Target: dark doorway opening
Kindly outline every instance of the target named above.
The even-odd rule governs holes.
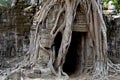
[[[63,66],[63,71],[67,73],[67,74],[71,76],[71,75],[76,74],[78,74],[80,71],[81,57],[82,57],[80,53],[81,53],[81,39],[82,33],[78,32],[73,32],[72,34],[72,38],[70,46],[68,50],[68,53],[67,53],[65,62]]]
[[[61,43],[62,39],[62,35],[61,32],[58,32],[58,33],[55,38],[54,42],[55,48],[55,54],[56,52],[55,57],[59,56],[58,55],[58,53]]]
[[[85,56],[82,56],[81,52],[82,50],[81,51],[82,47],[81,45],[82,43],[82,37],[87,35],[85,34],[87,33],[81,32],[77,32],[73,31],[72,36],[72,37],[69,49],[68,48],[68,53],[67,53],[65,62],[63,66],[63,71],[65,72],[70,76],[75,75],[75,76],[79,75],[81,70],[82,70],[81,67],[82,61],[82,57],[83,57]],[[62,34],[59,32],[55,38],[54,42],[56,57],[57,59],[59,49],[61,44],[62,38]]]

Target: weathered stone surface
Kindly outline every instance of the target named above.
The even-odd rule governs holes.
[[[49,60],[49,56],[48,53],[42,50],[40,50],[39,58],[41,58],[39,60],[45,64],[47,64]]]
[[[19,72],[15,72],[11,74],[4,80],[19,80],[23,79],[24,80],[25,75],[23,73]]]
[[[113,26],[114,28],[113,29],[114,33],[111,34],[115,34],[111,36],[110,40],[108,40],[108,55],[111,60],[116,63],[120,63],[120,26],[119,21],[120,23],[120,16],[119,18],[115,18],[114,20],[115,24]]]
[[[32,17],[34,13],[32,11],[30,12],[23,12],[23,8],[27,7],[28,5],[23,2],[19,2],[15,7],[7,8],[8,7],[4,8],[0,8],[0,68],[3,68],[3,66],[10,67],[5,65],[10,65],[11,63],[8,64],[4,62],[6,62],[6,61],[11,59],[12,58],[18,57],[19,60],[19,57],[23,56],[28,50],[29,44],[29,34],[30,28],[32,24],[31,21],[32,23],[31,15]]]

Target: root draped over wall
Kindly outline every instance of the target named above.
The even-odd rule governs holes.
[[[106,32],[106,28],[102,15],[102,9],[101,0],[46,0],[46,1],[40,10],[36,13],[34,17],[33,24],[31,31],[30,46],[28,54],[29,52],[30,54],[29,59],[30,63],[28,64],[32,64],[35,65],[43,61],[51,70],[56,76],[60,76],[63,75],[67,76],[67,74],[63,72],[62,68],[64,63],[65,63],[66,54],[67,54],[70,44],[72,36],[72,29],[73,23],[75,19],[77,9],[79,4],[80,4],[82,9],[85,13],[87,20],[88,35],[87,36],[88,42],[86,42],[87,46],[88,47],[84,50],[87,50],[87,56],[88,54],[92,56],[93,56],[93,71],[94,71],[96,75],[95,74],[94,78],[98,75],[106,76],[107,72],[106,68],[107,64],[107,45]],[[62,35],[62,39],[60,47],[58,52],[58,56],[56,58],[55,55],[56,54],[55,51],[54,40],[58,32],[60,32]],[[88,51],[93,51],[89,53],[88,52]],[[44,60],[46,58],[49,60]],[[44,37],[47,36],[47,39]]]

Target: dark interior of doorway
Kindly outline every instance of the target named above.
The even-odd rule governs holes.
[[[81,35],[83,35],[79,32],[73,32],[72,35],[72,37],[69,49],[68,48],[68,53],[67,53],[65,62],[63,66],[63,71],[67,73],[68,75],[72,75],[78,73],[80,70],[80,66],[81,62],[80,64],[81,60],[81,53],[80,55],[81,47]]]
[[[80,32],[74,32],[73,30],[72,37],[69,49],[68,48],[68,53],[67,53],[65,62],[63,66],[63,71],[67,73],[69,75],[75,74],[79,72],[77,71],[80,71],[81,57],[80,50],[81,52],[81,39],[82,33]],[[58,33],[54,41],[55,47],[56,56],[57,58],[59,47],[60,49],[60,46],[62,38],[62,34],[60,33]]]

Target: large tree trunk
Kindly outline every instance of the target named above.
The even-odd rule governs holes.
[[[95,72],[95,77],[92,78],[94,78],[98,77],[100,75],[105,76],[107,71],[106,70],[106,58],[107,60],[106,51],[107,53],[106,27],[103,20],[102,15],[101,5],[101,1],[91,0],[46,0],[44,4],[40,10],[38,10],[38,11],[34,17],[33,24],[31,30],[30,47],[28,52],[30,65],[32,65],[32,67],[34,67],[38,64],[44,64],[48,65],[46,67],[50,68],[53,74],[54,74],[57,76],[61,76],[61,74],[67,76],[67,74],[63,72],[62,68],[64,63],[65,63],[65,59],[71,42],[72,35],[72,31],[73,23],[75,19],[77,8],[79,8],[78,4],[83,11],[85,14],[87,18],[87,26],[88,30],[86,38],[90,41],[86,42],[88,40],[85,40],[85,36],[82,36],[82,49],[80,52],[84,55],[84,52],[88,52],[90,57],[91,54],[93,62],[92,66],[93,68],[93,72]],[[62,39],[60,47],[57,54],[55,51],[54,40],[59,31],[62,35]],[[82,56],[81,61],[82,59],[82,63],[83,63],[88,62],[87,57],[87,56]],[[85,48],[85,44],[87,44],[88,42],[87,48]],[[91,51],[90,54],[88,51]],[[86,61],[83,60],[86,58]],[[58,54],[57,56],[55,55]],[[83,66],[82,64],[80,65]],[[83,71],[82,69],[81,72]]]
[[[34,21],[37,21],[36,30],[37,31],[33,34],[36,36],[32,37],[30,46],[34,46],[32,53],[31,59],[33,62],[33,64],[37,64],[38,61],[38,57],[41,57],[42,54],[47,54],[49,58],[48,65],[56,76],[58,71],[60,75],[61,74],[63,65],[64,64],[67,52],[70,45],[72,34],[72,27],[73,23],[76,13],[78,5],[78,4],[82,4],[82,7],[85,12],[86,12],[86,16],[88,19],[87,21],[89,25],[88,24],[89,33],[88,31],[89,38],[93,43],[90,44],[92,47],[94,54],[92,54],[95,61],[94,68],[95,72],[104,74],[104,72],[106,65],[105,66],[106,62],[106,31],[104,23],[102,16],[100,1],[90,0],[91,1],[85,0],[87,1],[75,0],[47,0],[41,9],[36,13]],[[58,56],[56,58],[55,56],[54,49],[52,46],[54,43],[54,39],[59,31],[60,32],[62,33],[62,41],[58,52]],[[50,32],[51,33],[48,33],[51,38],[51,40],[46,40],[48,44],[46,46],[41,44],[45,39],[42,37],[43,33],[45,37],[45,33],[44,31],[42,32],[43,28],[44,30],[46,29],[47,31],[47,27],[52,27]],[[104,50],[102,47],[102,46],[105,48]],[[52,26],[50,24],[51,21]],[[49,19],[51,18],[52,20]],[[103,35],[103,39],[102,38]],[[103,40],[103,42],[101,41]],[[53,65],[54,63],[54,67]],[[55,67],[55,71],[54,69]],[[46,63],[47,65],[47,62]]]

